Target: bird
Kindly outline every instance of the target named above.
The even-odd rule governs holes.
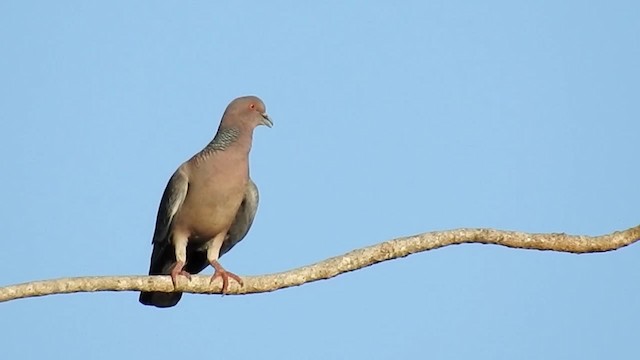
[[[222,292],[226,294],[230,277],[243,287],[242,278],[224,269],[218,260],[246,236],[256,215],[259,199],[258,188],[249,175],[249,159],[254,129],[261,125],[272,127],[273,123],[267,112],[264,102],[258,96],[244,96],[232,100],[225,109],[215,136],[203,149],[181,164],[171,177],[163,193],[158,210],[152,242],[153,247],[148,275],[170,275],[175,290],[179,275],[191,280],[191,274],[199,273],[211,264],[214,270],[210,283],[220,277],[223,283]],[[164,308],[175,306],[182,297],[182,292],[140,292],[139,302],[146,305]]]

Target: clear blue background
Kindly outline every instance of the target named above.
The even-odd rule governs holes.
[[[440,1],[388,2],[212,1],[166,2],[4,1],[0,3],[0,112],[1,218],[0,285],[67,276],[145,274],[149,266],[150,240],[161,193],[176,167],[211,140],[225,105],[236,96],[255,93],[263,98],[276,127],[257,129],[251,158],[252,176],[261,188],[261,205],[254,227],[244,242],[221,260],[225,267],[240,274],[255,275],[287,270],[395,237],[435,230],[471,227],[597,235],[639,224],[640,4],[636,1]],[[0,303],[0,343],[4,359],[391,359],[638,359],[640,322],[639,245],[604,254],[575,255],[510,249],[494,246],[466,245],[445,248],[374,266],[330,280],[267,294],[233,297],[186,295],[178,306],[167,311],[141,306],[134,292],[59,295]]]

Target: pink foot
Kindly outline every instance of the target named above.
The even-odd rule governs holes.
[[[233,279],[241,286],[243,286],[243,282],[241,278],[233,273],[227,271],[216,261],[212,261],[211,264],[214,267],[215,271],[213,275],[210,280],[210,284],[214,282],[217,278],[221,278],[223,283],[222,290],[222,294],[226,294],[230,277]]]
[[[178,261],[174,266],[170,273],[172,281],[174,288],[176,288],[178,275],[181,275],[185,276],[190,282],[191,278],[191,274],[186,271],[182,270],[185,264],[184,262]]]

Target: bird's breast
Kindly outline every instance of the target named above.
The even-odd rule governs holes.
[[[248,181],[248,168],[236,165],[227,167],[223,170],[213,171],[206,171],[216,169],[199,169],[209,173],[191,175],[187,195],[180,209],[174,219],[174,230],[182,233],[190,238],[206,240],[211,239],[220,233],[229,229],[233,222],[244,197]]]

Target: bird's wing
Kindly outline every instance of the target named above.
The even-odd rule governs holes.
[[[227,237],[224,242],[220,251],[220,257],[227,252],[244,238],[251,227],[258,208],[259,198],[259,193],[256,184],[250,179],[249,179],[243,200],[232,225],[228,232]]]
[[[153,244],[160,244],[165,242],[169,242],[169,237],[171,225],[173,218],[182,205],[187,195],[189,184],[188,177],[182,166],[173,174],[166,187],[161,200],[158,211],[153,239]]]
[[[182,205],[186,197],[188,190],[188,177],[181,166],[172,176],[167,185],[163,194],[158,211],[153,239],[153,249],[150,264],[149,275],[161,275],[169,273],[175,261],[175,253],[169,238],[172,220]],[[175,305],[180,299],[183,293],[177,292],[172,293],[156,292],[141,292],[139,300],[142,304],[160,307],[170,307]]]

